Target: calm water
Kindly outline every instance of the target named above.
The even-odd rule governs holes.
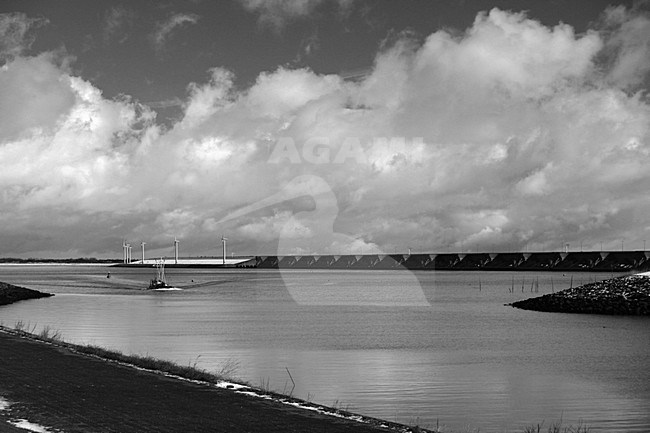
[[[140,292],[152,275],[151,270],[110,268],[111,278],[106,279],[106,267],[0,266],[0,280],[58,294],[52,298],[0,307],[0,320],[11,327],[18,319],[41,328],[44,324],[60,330],[68,341],[98,344],[131,353],[146,354],[216,370],[231,358],[239,362],[237,376],[256,385],[267,384],[279,392],[292,390],[287,368],[296,382],[295,396],[330,405],[335,405],[368,415],[432,427],[438,422],[449,429],[512,432],[532,423],[562,421],[576,426],[581,420],[596,432],[650,432],[650,319],[527,312],[503,306],[507,302],[560,290],[569,286],[612,276],[600,274],[562,274],[479,272],[303,271],[260,271],[168,270],[168,280],[185,290],[169,292]],[[530,293],[532,282],[539,283],[539,293]],[[313,298],[304,298],[305,290],[312,290]]]

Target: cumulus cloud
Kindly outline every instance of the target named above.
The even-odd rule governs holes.
[[[52,92],[42,94],[32,107],[37,115],[37,120],[50,122],[49,128],[33,126],[22,135],[15,138],[5,137],[0,142],[0,158],[6,167],[0,176],[0,183],[10,186],[10,193],[4,195],[4,204],[21,209],[73,206],[81,210],[118,210],[115,202],[106,198],[123,195],[129,190],[124,182],[128,169],[127,155],[132,152],[131,146],[141,145],[143,125],[151,122],[153,116],[148,108],[139,106],[127,100],[113,101],[102,98],[100,91],[87,82],[53,67],[40,65],[44,69],[40,80],[58,85]],[[11,74],[15,68],[22,68],[21,62],[17,61],[8,65],[1,77]],[[30,61],[48,64],[47,60],[39,57]],[[0,109],[8,113],[12,107],[6,106]],[[57,113],[50,113],[50,109],[57,109]]]
[[[179,28],[189,24],[196,24],[199,19],[198,15],[190,13],[174,13],[166,21],[157,23],[155,32],[150,35],[151,40],[157,50],[163,49],[166,42]]]
[[[159,127],[150,108],[128,98],[108,99],[88,81],[75,76],[50,54],[14,57],[0,71],[0,158],[5,168],[0,174],[2,232],[27,233],[32,224],[40,227],[22,242],[12,237],[10,252],[26,254],[42,243],[49,251],[73,231],[100,233],[102,241],[83,238],[86,251],[117,256],[122,237],[147,240],[149,249],[167,251],[174,235],[182,236],[183,247],[196,253],[215,253],[224,232],[236,251],[266,253],[356,253],[460,249],[529,250],[560,249],[565,241],[615,248],[622,239],[643,239],[650,215],[646,187],[650,178],[650,106],[643,92],[629,92],[649,78],[639,34],[648,17],[627,9],[609,9],[603,20],[617,24],[577,35],[569,25],[546,26],[521,14],[496,9],[478,15],[472,26],[463,33],[437,31],[420,44],[405,35],[377,53],[373,68],[356,81],[285,67],[261,74],[249,88],[237,89],[233,73],[223,68],[210,68],[204,81],[188,85],[181,119],[169,129]]]
[[[278,118],[291,114],[297,110],[304,107],[310,102],[331,94],[339,89],[342,81],[336,76],[319,77],[307,69],[289,70],[282,67],[272,73],[262,73],[248,93],[246,100],[252,106],[252,110],[260,115]]]
[[[181,127],[192,127],[213,115],[228,103],[231,98],[231,93],[233,85],[233,74],[228,70],[221,68],[214,68],[210,70],[210,79],[208,83],[201,85],[192,82],[188,87],[189,98],[184,108],[184,117],[181,123]]]
[[[2,131],[0,142],[21,137],[28,137],[40,131],[50,131],[56,127],[58,120],[72,108],[75,98],[55,55],[46,53],[35,57],[20,57],[4,67],[0,73],[0,131]]]

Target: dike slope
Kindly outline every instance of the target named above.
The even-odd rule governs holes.
[[[34,290],[25,288],[2,282],[0,282],[0,305],[7,305],[22,300],[43,298],[53,296],[53,294],[41,292]]]
[[[80,433],[166,433],[189,432],[232,433],[364,433],[427,431],[372,418],[337,411],[333,414],[285,403],[273,398],[255,396],[250,388],[223,388],[207,382],[185,380],[79,353],[68,347],[57,344],[48,344],[5,329],[0,334],[0,402],[5,400],[4,409],[0,405],[0,432],[10,431],[17,420],[28,420],[53,432]]]
[[[588,284],[558,292],[507,304],[516,308],[545,312],[584,313],[591,314],[626,315],[650,315],[650,275],[644,274],[625,276]]]

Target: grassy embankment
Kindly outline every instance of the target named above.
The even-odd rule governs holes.
[[[66,342],[59,331],[46,326],[39,332],[35,332],[36,327],[19,320],[12,328],[0,323],[0,331],[37,342],[46,343],[62,348],[79,355],[89,357],[108,362],[115,362],[122,366],[140,369],[178,379],[190,381],[207,385],[215,385],[221,388],[229,388],[238,393],[259,397],[261,402],[271,400],[290,407],[301,408],[308,413],[316,412],[326,416],[331,416],[335,419],[343,419],[352,424],[359,424],[359,430],[377,429],[381,431],[405,432],[423,432],[432,431],[415,427],[411,427],[397,423],[360,415],[335,407],[324,406],[299,399],[272,391],[263,386],[259,387],[252,386],[233,377],[238,366],[237,362],[231,361],[226,362],[218,371],[213,373],[197,367],[196,362],[184,366],[170,361],[158,359],[150,356],[130,355],[93,345],[83,345]]]
[[[18,321],[12,329],[0,323],[0,329],[19,336],[54,344],[64,347],[77,353],[98,357],[104,360],[116,362],[152,371],[163,373],[185,379],[213,383],[217,383],[225,381],[234,381],[234,374],[238,367],[238,362],[230,360],[223,364],[219,371],[214,373],[197,367],[197,361],[190,365],[182,365],[169,361],[156,358],[151,356],[129,355],[116,351],[93,345],[86,345],[69,343],[64,340],[60,332],[46,325],[39,333],[35,333],[36,327],[26,324],[22,321]]]

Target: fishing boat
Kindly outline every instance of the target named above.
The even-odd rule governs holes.
[[[154,290],[170,288],[170,286],[166,283],[164,266],[165,264],[164,259],[161,258],[160,260],[156,260],[155,264],[156,272],[156,277],[150,280],[150,283],[147,290]]]

